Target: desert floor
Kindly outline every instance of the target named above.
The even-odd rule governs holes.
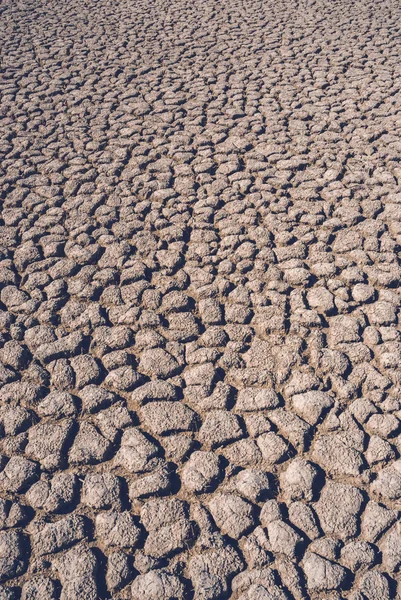
[[[114,0],[7,0],[0,7],[1,70],[0,77],[0,600],[401,600],[401,263],[401,3],[394,0]]]

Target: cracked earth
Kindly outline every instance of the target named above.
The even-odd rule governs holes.
[[[395,1],[123,0],[10,0],[1,6],[1,27],[0,392],[0,600],[388,600],[401,598],[401,340],[400,332],[401,152],[400,3]]]

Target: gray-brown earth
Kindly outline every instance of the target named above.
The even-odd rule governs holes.
[[[1,5],[1,32],[0,395],[0,600],[308,600],[388,600],[401,597],[401,361],[400,311],[401,172],[401,4],[395,0],[264,0],[115,0],[9,0]]]

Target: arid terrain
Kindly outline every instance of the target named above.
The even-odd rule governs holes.
[[[114,0],[7,0],[0,5],[0,187],[0,600],[401,600],[401,187],[401,2],[394,0]]]

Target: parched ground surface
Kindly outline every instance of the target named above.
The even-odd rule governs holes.
[[[397,1],[188,0],[8,1],[0,6],[1,47],[0,380],[0,600],[341,600],[388,600],[401,597],[401,338],[400,334],[401,150],[401,4]]]

